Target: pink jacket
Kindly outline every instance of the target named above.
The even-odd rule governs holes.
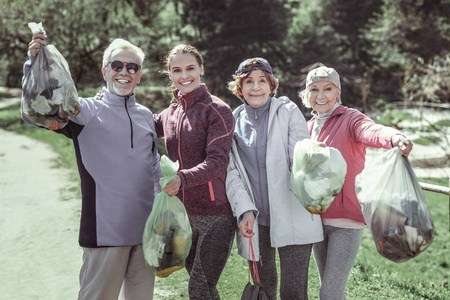
[[[343,106],[338,106],[329,118],[324,124],[316,140],[325,142],[327,146],[333,147],[339,150],[347,163],[347,172],[343,187],[341,191],[336,197],[327,211],[322,216],[322,218],[345,218],[354,220],[360,222],[365,222],[355,190],[355,177],[363,170],[365,161],[366,148],[369,147],[392,149],[391,139],[394,134],[402,134],[396,129],[377,124],[365,115],[357,110]],[[307,123],[310,134],[314,123],[314,117]]]
[[[188,214],[203,215],[232,215],[225,189],[225,179],[234,128],[234,119],[230,107],[220,99],[210,94],[203,83],[199,88],[184,96],[179,94],[179,103],[172,104],[159,114],[155,116],[155,127],[158,137],[164,137],[168,157],[174,161],[179,161],[180,167],[178,174],[181,180],[181,186],[178,196],[185,206]]]

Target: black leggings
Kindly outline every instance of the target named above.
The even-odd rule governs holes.
[[[190,276],[188,289],[189,293],[189,299],[194,300],[216,300],[220,299],[216,286],[230,254],[234,238],[236,219],[232,216],[213,216],[189,215],[189,218],[192,230],[192,244],[189,255],[186,260],[186,268]]]
[[[294,299],[299,300],[304,299],[308,299],[308,277],[309,265],[312,248],[312,244],[307,244],[303,245],[291,245],[277,248],[280,260],[280,269],[281,273],[280,286],[280,299],[290,300]],[[277,278],[276,257],[275,248],[271,247],[270,236],[270,227],[266,226],[259,226],[259,239],[260,259],[257,265],[261,284],[264,290],[271,300],[277,300]]]

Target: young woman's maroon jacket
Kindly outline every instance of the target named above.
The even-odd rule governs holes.
[[[226,195],[225,186],[226,170],[228,163],[234,127],[234,120],[231,109],[225,102],[209,93],[205,85],[201,84],[199,88],[186,95],[178,94],[179,102],[172,104],[162,112],[155,116],[156,131],[159,137],[164,137],[168,156],[172,161],[179,161],[180,167],[178,174],[181,179],[181,187],[178,196],[185,205],[188,214],[201,215],[232,215],[231,209]]]

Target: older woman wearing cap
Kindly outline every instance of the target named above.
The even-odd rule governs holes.
[[[313,118],[308,122],[308,126],[311,138],[339,150],[347,162],[347,173],[342,190],[336,197],[329,208],[322,216],[324,238],[322,242],[314,244],[313,250],[321,282],[320,299],[345,299],[345,285],[360,244],[365,222],[355,191],[355,178],[364,168],[366,148],[373,147],[389,149],[396,146],[400,147],[404,156],[408,156],[413,145],[408,139],[395,129],[377,124],[365,115],[357,110],[341,105],[341,88],[339,74],[332,68],[321,66],[307,73],[306,89],[300,93],[304,105],[312,110]]]
[[[281,274],[280,293],[281,299],[307,299],[307,284],[309,263],[313,243],[321,241],[323,237],[320,216],[310,214],[298,201],[290,188],[290,176],[293,159],[293,152],[296,142],[310,137],[305,120],[296,104],[285,97],[275,97],[279,81],[274,77],[270,64],[264,58],[251,58],[241,63],[234,76],[234,80],[228,83],[229,90],[244,102],[233,112],[236,122],[227,174],[227,194],[234,214],[238,220],[237,240],[238,254],[250,261],[249,248],[249,238],[252,238],[261,284],[270,299],[277,299],[277,271],[275,257],[277,247],[279,252]]]

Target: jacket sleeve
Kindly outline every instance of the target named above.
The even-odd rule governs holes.
[[[233,212],[234,216],[239,220],[244,213],[248,211],[255,211],[258,216],[258,211],[255,205],[251,199],[248,188],[245,183],[245,179],[243,179],[237,166],[237,163],[232,150],[230,153],[229,163],[227,168],[226,185],[226,191],[229,202]]]
[[[155,153],[154,157],[153,166],[154,186],[154,193],[155,195],[161,192],[161,187],[159,181],[162,176],[163,178],[163,174],[160,165],[160,156],[157,151],[157,149],[155,149]]]
[[[160,156],[158,152],[158,149],[157,144],[158,140],[156,130],[156,121],[155,115],[154,115],[150,112],[151,116],[152,115],[149,119],[150,121],[150,125],[155,133],[154,139],[153,141],[154,145],[154,149],[153,151],[154,155],[153,162],[153,166],[154,188],[154,195],[155,195],[161,192],[161,187],[159,182],[162,177],[164,176],[161,169],[160,162]]]
[[[237,152],[234,141],[230,154],[229,163],[227,168],[226,185],[226,189],[227,197],[234,215],[236,217],[238,224],[244,212],[251,211],[255,212],[255,223],[253,229],[255,234],[252,238],[253,245],[256,261],[259,261],[260,257],[259,242],[258,217],[259,212],[251,198],[251,190],[245,183],[245,179],[243,173],[243,165],[238,163],[234,153]],[[236,245],[238,250],[238,254],[247,260],[251,260],[249,253],[249,239],[242,236],[242,234],[238,228],[236,231]],[[235,151],[232,151],[234,147]]]
[[[388,127],[380,124],[377,124],[371,119],[362,113],[356,111],[354,118],[353,129],[349,132],[353,133],[353,138],[356,142],[365,144],[370,147],[390,149],[393,147],[391,143],[392,136],[396,134],[400,134],[402,133],[392,127]]]
[[[290,168],[292,168],[293,160],[294,149],[297,142],[302,140],[311,138],[310,136],[306,120],[298,107],[294,102],[290,102],[291,107],[290,111],[288,139],[288,145]]]
[[[178,174],[181,180],[181,189],[183,189],[207,183],[220,175],[225,173],[229,159],[229,154],[234,128],[234,118],[228,105],[217,106],[209,105],[208,127],[206,137],[206,157],[204,161],[192,168],[180,170]]]
[[[154,114],[155,130],[156,134],[157,132],[157,137],[160,138],[164,137],[163,119],[163,115],[165,111],[164,111],[159,114]]]

